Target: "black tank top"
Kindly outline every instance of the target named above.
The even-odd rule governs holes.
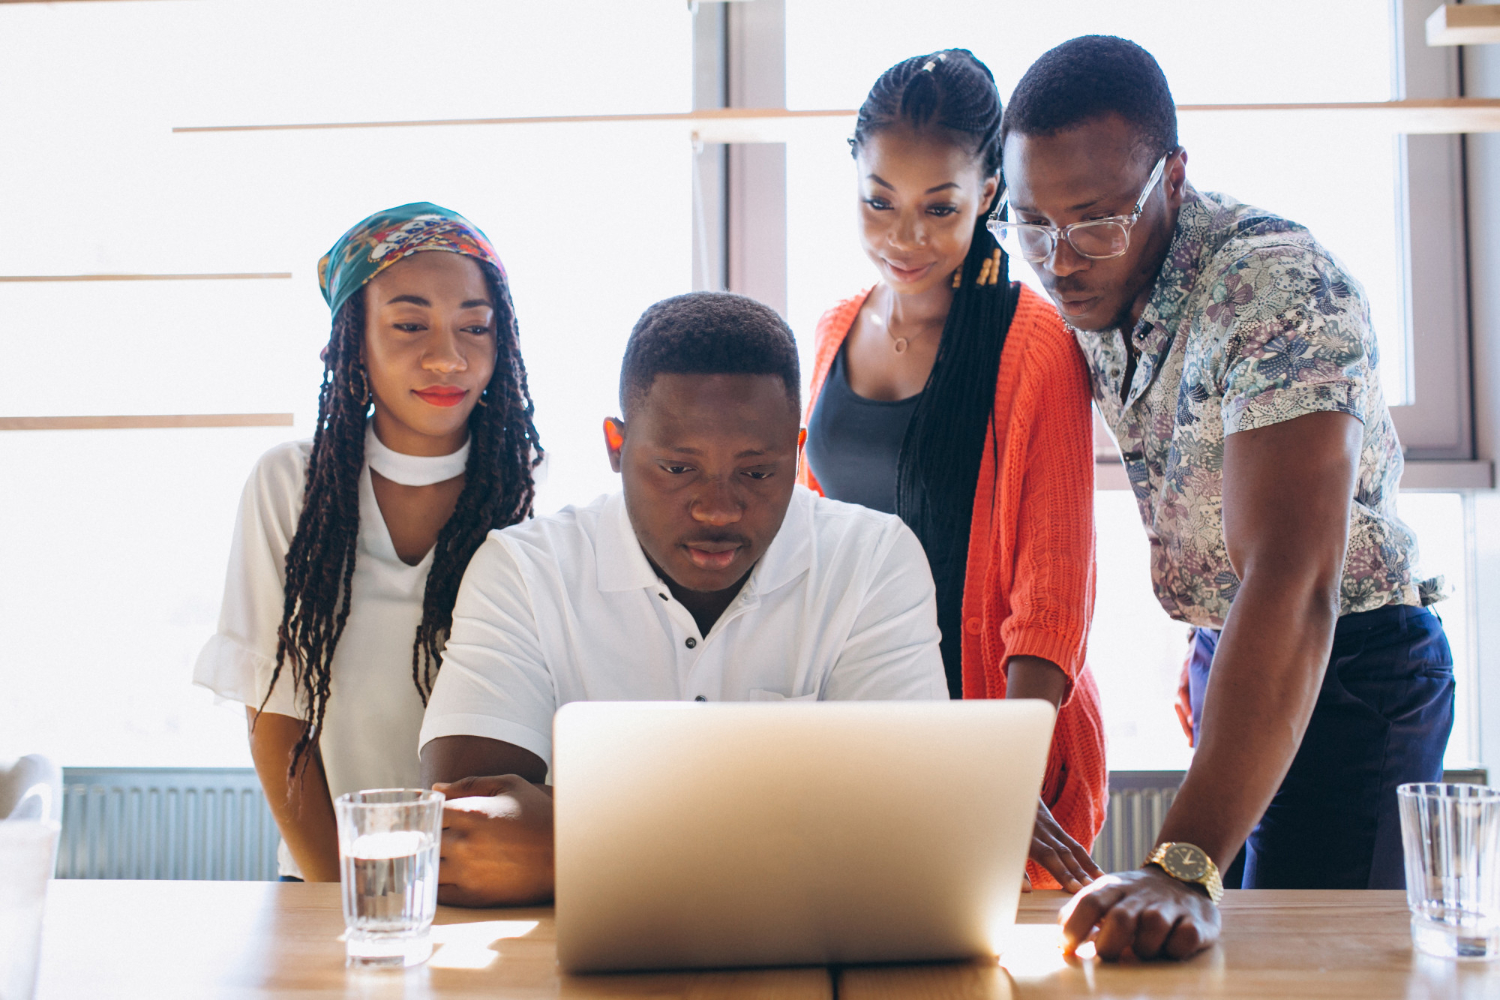
[[[897,463],[909,423],[922,394],[895,401],[870,400],[855,393],[848,383],[843,346],[836,355],[808,422],[804,457],[827,497],[895,514]],[[932,551],[947,552],[958,540],[946,538],[937,541],[928,554],[938,596],[938,622],[942,634],[941,651],[951,698],[962,698],[961,645],[960,625],[965,559],[933,559]]]

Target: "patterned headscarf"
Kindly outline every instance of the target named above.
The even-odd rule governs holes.
[[[321,292],[335,314],[351,296],[378,273],[405,257],[424,251],[445,251],[469,256],[494,265],[504,277],[505,270],[489,240],[482,231],[458,213],[430,203],[420,202],[403,205],[376,213],[358,223],[340,238],[318,264],[318,275]]]

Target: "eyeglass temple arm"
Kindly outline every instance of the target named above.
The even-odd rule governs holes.
[[[1181,147],[1174,147],[1166,152],[1159,158],[1134,207],[1132,214],[1137,215],[1141,214],[1145,203],[1154,189],[1164,172],[1166,162],[1179,151]]]

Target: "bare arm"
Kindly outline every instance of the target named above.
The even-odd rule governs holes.
[[[464,778],[514,774],[534,784],[541,784],[546,777],[547,765],[540,757],[530,751],[506,742],[475,736],[448,736],[431,740],[423,746],[420,754],[422,783],[430,788],[434,784],[456,782]]]
[[[542,785],[548,766],[535,753],[505,742],[474,736],[451,736],[430,740],[421,750],[422,780],[451,799],[481,796],[492,798],[487,812],[444,809],[438,900],[446,905],[481,906],[543,904],[552,898],[554,880],[551,788]]]
[[[258,713],[255,708],[247,706],[251,755],[268,804],[282,836],[307,882],[338,882],[340,878],[336,820],[321,758],[315,752],[304,770],[299,764],[299,778],[294,782],[287,776],[293,749],[303,729],[302,720],[269,712]]]
[[[1340,585],[1361,437],[1361,423],[1351,416],[1325,411],[1227,437],[1223,465],[1223,525],[1230,558],[1241,583],[1216,651],[1195,758],[1157,841],[1185,841],[1203,848],[1222,869],[1231,861],[1269,803],[1299,747],[1320,688],[1338,615]],[[1216,941],[1219,930],[1219,913],[1202,894],[1150,867],[1107,880],[1063,913],[1065,939],[1076,947],[1098,926],[1096,946],[1101,957],[1116,958],[1130,950],[1138,957],[1185,957]]]
[[[1340,413],[1313,413],[1288,422],[1228,436],[1224,448],[1223,524],[1229,556],[1241,583],[1216,650],[1200,731],[1201,745],[1163,828],[1160,841],[1186,841],[1202,847],[1223,868],[1229,864],[1265,810],[1295,756],[1314,707],[1330,651],[1339,608],[1339,594],[1362,429],[1356,418]]]

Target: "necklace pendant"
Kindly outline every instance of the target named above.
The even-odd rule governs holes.
[[[902,354],[908,349],[908,340],[905,338],[896,338],[894,341],[893,346],[895,353]]]

